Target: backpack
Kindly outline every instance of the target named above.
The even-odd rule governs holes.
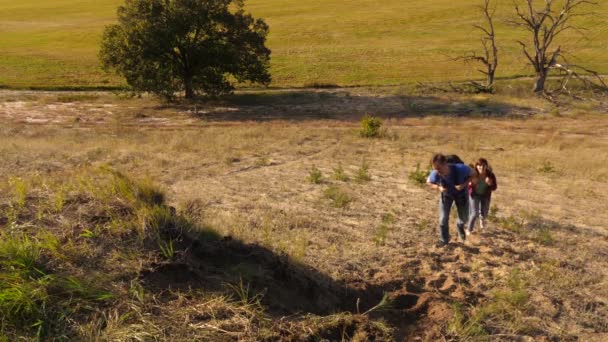
[[[448,165],[449,164],[464,164],[464,163],[460,157],[454,154],[452,154],[446,156]]]

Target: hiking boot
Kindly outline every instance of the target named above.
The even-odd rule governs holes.
[[[472,230],[468,229],[465,229],[465,236],[470,236],[472,234]]]
[[[485,227],[485,220],[486,219],[482,218],[480,220],[480,229],[484,229]]]

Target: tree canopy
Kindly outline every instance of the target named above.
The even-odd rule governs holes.
[[[103,35],[100,52],[100,59],[103,67],[121,74],[134,90],[150,92],[170,98],[174,97],[177,92],[184,91],[186,98],[192,98],[198,93],[216,96],[233,91],[235,83],[251,82],[268,85],[271,79],[269,71],[270,51],[265,45],[269,27],[262,19],[256,19],[243,10],[243,0],[126,0],[125,5],[118,7],[118,23],[107,26]]]

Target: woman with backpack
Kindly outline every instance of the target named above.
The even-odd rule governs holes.
[[[497,182],[496,177],[491,167],[485,158],[478,159],[473,168],[474,173],[469,183],[468,189],[469,193],[469,209],[470,207],[469,218],[466,232],[467,236],[473,232],[475,223],[478,217],[480,218],[480,228],[483,229],[485,225],[485,220],[488,216],[491,200],[492,192],[496,191],[497,187]]]

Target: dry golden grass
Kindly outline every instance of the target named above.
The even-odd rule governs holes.
[[[247,243],[257,244],[317,270],[329,279],[346,285],[354,293],[352,301],[338,309],[357,312],[355,297],[359,296],[361,313],[378,303],[386,291],[397,306],[392,311],[372,313],[373,318],[383,318],[394,330],[395,339],[418,336],[426,339],[504,334],[564,339],[603,340],[608,332],[606,266],[608,241],[607,182],[608,124],[602,114],[602,104],[575,103],[559,109],[560,116],[553,115],[554,106],[536,98],[516,98],[508,95],[478,96],[452,94],[414,95],[392,88],[359,88],[293,92],[242,93],[218,103],[165,105],[148,98],[120,99],[110,94],[70,98],[72,94],[2,92],[0,146],[3,159],[0,172],[7,177],[34,179],[39,175],[56,180],[76,168],[104,165],[154,181],[166,190],[168,203],[186,212],[196,222]],[[464,245],[456,244],[443,251],[432,248],[436,238],[436,195],[407,178],[419,162],[425,168],[433,151],[459,154],[467,162],[481,156],[489,159],[498,175],[499,189],[492,203],[499,211],[490,228],[475,235]],[[367,139],[359,136],[359,119],[367,113],[381,117],[390,137]],[[369,166],[370,182],[355,181],[364,160]],[[312,165],[320,170],[324,180],[316,184],[309,180]],[[347,205],[335,205],[335,191],[349,195]],[[340,166],[348,179],[331,177]],[[247,268],[236,270],[247,277],[256,271]],[[462,302],[464,310],[448,306],[450,302]],[[513,286],[513,271],[524,280]],[[461,310],[458,321],[450,321],[454,310]]]

